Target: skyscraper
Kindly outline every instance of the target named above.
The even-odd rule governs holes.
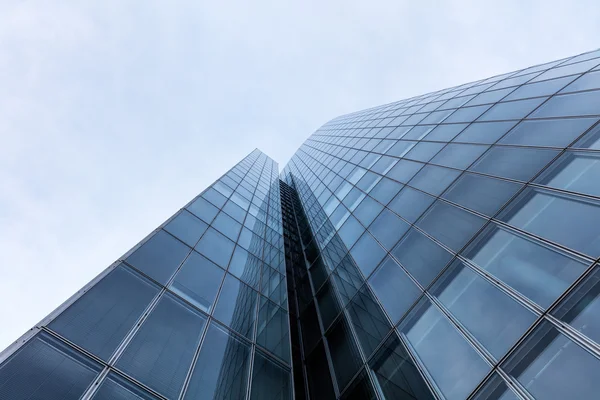
[[[0,399],[455,399],[592,399],[600,391],[600,203],[600,50],[334,118],[319,129],[303,144],[280,174],[274,160],[255,150],[0,355]]]

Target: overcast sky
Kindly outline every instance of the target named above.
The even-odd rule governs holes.
[[[276,1],[126,0],[78,1],[0,0],[0,322],[0,350],[11,343],[253,149],[259,147],[283,166],[302,142],[319,126],[338,115],[587,51],[600,47],[599,3],[595,0],[562,1],[477,1]]]

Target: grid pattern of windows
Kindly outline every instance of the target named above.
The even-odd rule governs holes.
[[[288,399],[292,396],[286,280],[277,163],[256,149],[108,269],[73,301],[35,329],[37,333],[0,366],[0,392],[4,398],[106,399],[126,399],[267,398]]]
[[[595,398],[600,367],[599,283],[600,227],[600,50],[342,116],[325,124],[306,141],[283,170],[282,179],[297,192],[302,245],[306,259],[306,289],[296,297],[302,306],[299,317],[304,343],[304,355],[310,381],[312,359],[325,361],[333,386],[327,396],[364,398],[529,399]]]

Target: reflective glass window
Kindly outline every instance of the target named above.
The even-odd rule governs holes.
[[[397,213],[409,222],[414,223],[420,216],[435,200],[435,198],[417,190],[405,186],[399,193],[388,205],[388,207]]]
[[[373,222],[369,228],[369,230],[378,241],[387,249],[391,249],[410,227],[410,226],[390,211],[385,208],[378,217]]]
[[[452,142],[479,143],[493,144],[509,130],[515,125],[515,121],[506,122],[501,121],[497,122],[476,122],[470,125],[459,135]]]
[[[436,141],[449,142],[468,125],[466,124],[444,124],[438,126],[434,129],[426,136],[426,140],[432,141]]]
[[[510,88],[507,89],[502,89],[490,91],[483,92],[478,95],[470,101],[467,105],[470,106],[484,104],[495,103],[499,101],[503,98],[514,89]]]
[[[187,244],[191,246],[194,246],[198,240],[207,229],[207,224],[202,221],[186,210],[183,210],[172,220],[166,225],[164,229],[180,239]]]
[[[478,118],[483,113],[490,108],[490,105],[484,105],[482,106],[466,107],[459,109],[447,118],[444,122],[448,123],[453,122],[471,122]]]
[[[361,238],[359,239],[350,252],[365,277],[369,276],[370,274],[384,257],[386,252],[375,240],[368,232],[365,232]]]
[[[356,209],[354,212],[354,216],[365,226],[369,226],[369,225],[375,218],[380,212],[383,208],[383,206],[368,196],[364,198],[364,199]]]
[[[390,179],[384,178],[379,181],[379,183],[371,190],[370,195],[381,203],[387,205],[390,200],[394,197],[403,186],[400,184]]]
[[[425,165],[423,164],[407,160],[401,160],[388,172],[387,176],[396,180],[403,183],[406,183]]]
[[[49,324],[50,328],[64,337],[101,358],[107,360],[126,335],[132,328],[147,306],[158,292],[158,287],[129,268],[122,265],[112,271],[63,312]]]
[[[536,183],[570,191],[577,192],[594,196],[600,196],[600,155],[596,153],[567,151],[559,159],[554,162],[536,179]]]
[[[431,161],[433,163],[459,169],[465,169],[483,154],[489,147],[480,145],[460,144],[450,143],[435,156]]]
[[[288,314],[274,303],[261,296],[258,317],[258,326],[256,342],[263,347],[289,364],[290,358],[288,320]]]
[[[161,284],[165,284],[173,274],[190,251],[191,249],[164,231],[160,230],[132,254],[128,257],[126,261]]]
[[[199,252],[221,267],[226,268],[230,259],[235,244],[225,236],[210,227],[205,234],[194,248]]]
[[[364,354],[366,358],[369,358],[375,349],[389,332],[392,327],[383,312],[383,311],[365,284],[358,292],[356,296],[352,299],[347,308],[353,326]]]
[[[364,231],[364,227],[359,223],[357,219],[352,216],[350,216],[342,226],[338,232],[340,237],[347,247],[351,248],[356,241]]]
[[[525,120],[520,123],[498,142],[498,143],[517,145],[542,146],[564,147],[568,145],[594,124],[598,120],[594,118],[578,118],[576,119],[531,120]]]
[[[427,164],[408,184],[411,186],[436,196],[440,195],[460,174],[460,171],[450,169]]]
[[[307,357],[306,362],[309,391],[312,396],[316,398],[327,400],[336,398],[333,387],[329,366],[324,348],[321,342]]]
[[[201,197],[200,197],[187,207],[194,214],[203,220],[208,223],[212,222],[212,221],[218,212],[218,209],[213,205]]]
[[[441,150],[444,145],[443,143],[431,142],[420,142],[408,153],[406,154],[405,158],[409,159],[423,162],[427,162],[436,154]]]
[[[291,393],[290,372],[273,362],[267,357],[256,351],[254,358],[254,363],[251,388],[250,400],[288,400],[292,398]]]
[[[241,228],[241,224],[236,221],[232,218],[223,212],[220,212],[214,221],[212,226],[218,230],[230,239],[236,241],[239,234]]]
[[[439,310],[428,301],[424,299],[419,304],[409,315],[400,328],[402,333],[408,340],[418,357],[434,380],[439,388],[447,399],[466,399],[470,393],[486,375],[490,368],[479,355]]]
[[[95,400],[158,400],[158,398],[152,395],[140,387],[116,374],[112,371],[102,383],[93,398]]]
[[[571,94],[557,95],[553,97],[533,113],[531,117],[535,118],[554,117],[582,116],[589,115],[596,115],[600,114],[600,91],[593,91],[589,92],[580,92]]]
[[[167,397],[177,397],[182,387],[199,342],[201,333],[207,318],[171,295],[166,294],[161,299],[141,327],[118,360],[116,366],[123,371],[153,389]]]
[[[508,147],[494,146],[487,152],[476,162],[468,169],[478,172],[517,180],[528,181],[555,157],[559,152],[558,150]]]
[[[229,272],[256,289],[258,286],[260,279],[261,267],[262,263],[260,259],[250,254],[238,245],[235,250],[228,269]]]
[[[562,78],[527,84],[520,87],[508,96],[507,96],[506,100],[522,99],[532,97],[553,95],[554,94],[561,89],[575,78],[574,76]]]
[[[351,378],[357,373],[361,365],[361,361],[357,346],[354,342],[351,332],[344,319],[340,319],[326,335],[328,345],[338,387],[343,388],[349,383]]]
[[[561,91],[562,93],[578,91],[585,90],[596,89],[600,88],[600,71],[595,72],[589,72],[585,74],[576,80]]]
[[[212,188],[208,188],[202,195],[202,196],[217,207],[220,208],[224,205],[227,199],[227,198]],[[239,191],[242,188],[238,188]]]
[[[220,285],[224,275],[224,271],[206,258],[196,252],[192,252],[186,260],[170,286],[171,290],[197,307],[206,312],[211,309]]]
[[[600,149],[600,125],[596,125],[591,129],[580,139],[572,146],[576,148],[593,149],[597,150]]]
[[[521,398],[516,395],[500,377],[497,373],[494,373],[490,379],[481,387],[473,397],[473,400],[520,400]]]
[[[221,399],[244,399],[246,394],[251,350],[250,346],[214,323],[210,324],[194,367],[186,393],[184,398],[198,400]]]
[[[523,100],[518,100],[509,102],[499,103],[495,105],[480,118],[481,121],[503,120],[518,119],[522,119],[546,100],[546,96],[541,98],[535,98]]]
[[[215,318],[224,323],[239,333],[249,338],[253,337],[253,330],[256,313],[256,309],[257,293],[251,288],[232,276],[227,274],[222,287],[214,313]]]
[[[321,289],[317,294],[316,298],[319,308],[319,313],[325,330],[327,330],[331,324],[337,316],[340,311],[340,307],[337,300],[334,290],[329,280]]]

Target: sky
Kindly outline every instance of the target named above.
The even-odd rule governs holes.
[[[599,4],[596,0],[562,1],[447,1],[278,1],[128,0],[78,1],[0,0],[0,270],[0,349],[9,345],[256,147],[278,161],[281,169],[304,140],[321,125],[338,115],[600,48]]]

